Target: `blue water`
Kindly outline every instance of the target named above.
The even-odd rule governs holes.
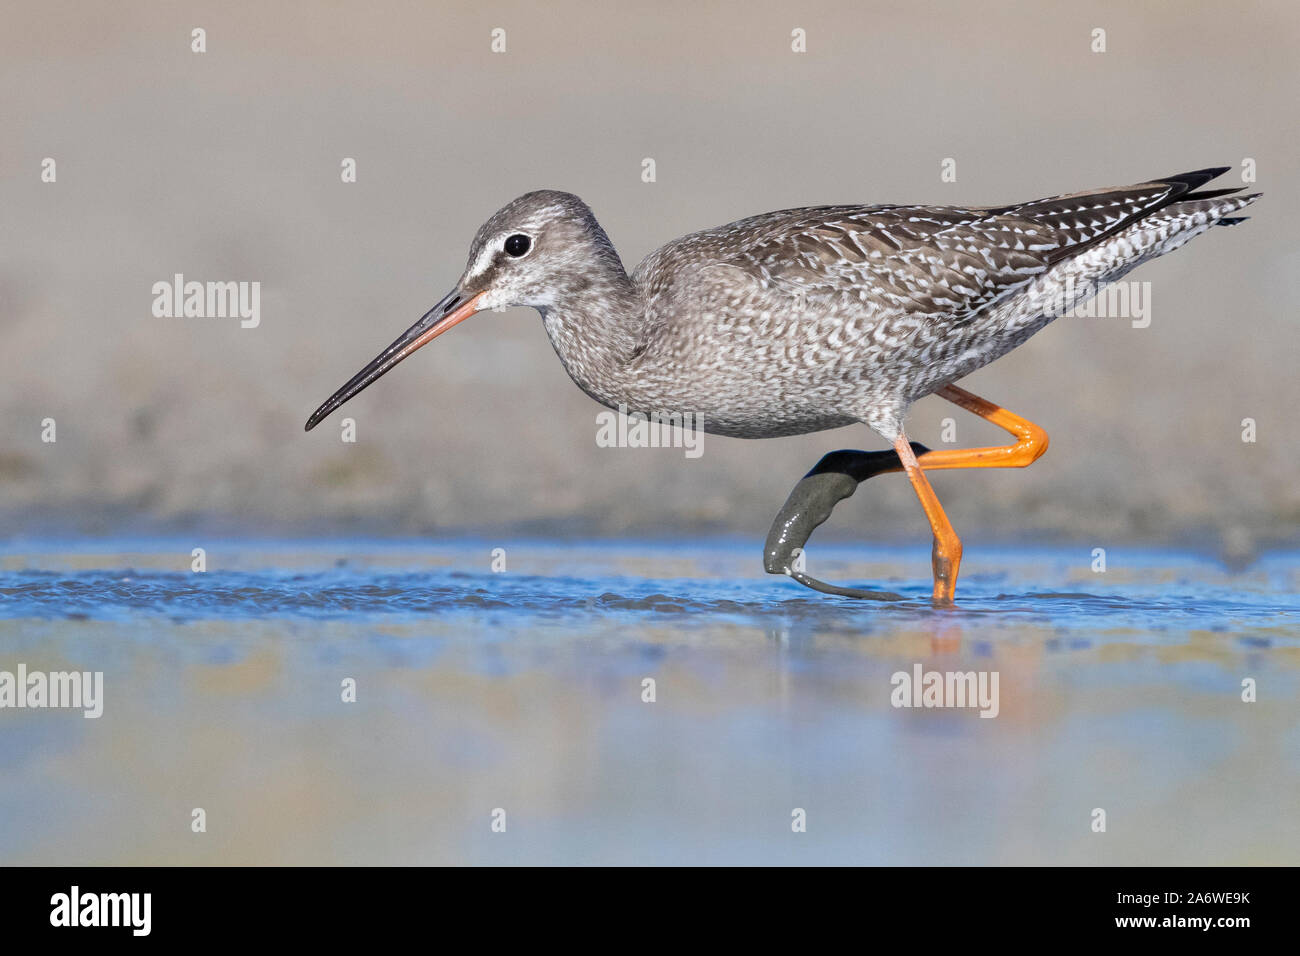
[[[929,606],[928,548],[835,546],[809,552],[811,574],[896,591],[905,600],[885,603],[824,596],[760,571],[757,541],[289,541],[142,539],[0,545],[0,669],[103,671],[106,712],[96,721],[60,710],[0,709],[0,862],[178,863],[185,862],[717,862],[958,863],[1031,862],[1300,862],[1300,829],[1292,803],[1299,784],[1300,554],[1270,554],[1238,573],[1193,553],[1112,550],[1097,574],[1089,547],[1020,550],[967,547],[955,610]],[[920,664],[925,669],[998,672],[1001,702],[996,719],[968,710],[895,708],[892,676]],[[201,805],[214,825],[195,835],[189,817]],[[794,807],[808,814],[807,833],[790,832]],[[1108,832],[1091,831],[1094,808],[1107,809]],[[206,571],[190,571],[194,546],[206,548]],[[489,827],[496,808],[510,819],[505,834]],[[356,702],[342,701],[343,681],[356,681]],[[1253,682],[1257,699],[1243,701],[1243,681]]]
[[[250,569],[165,570],[124,566],[73,569],[86,558],[143,556],[150,564],[190,565],[188,542],[123,542],[81,551],[63,547],[52,562],[62,570],[39,567],[15,544],[0,550],[11,566],[0,572],[0,613],[5,618],[90,618],[119,621],[153,614],[181,620],[259,618],[366,619],[391,617],[404,620],[465,615],[495,625],[528,627],[542,619],[585,623],[617,613],[628,623],[678,613],[682,627],[707,626],[722,616],[756,623],[795,619],[816,626],[872,627],[948,619],[995,626],[997,618],[1030,619],[1062,628],[1095,628],[1099,623],[1137,628],[1262,631],[1295,629],[1300,597],[1294,586],[1300,554],[1267,555],[1244,574],[1229,574],[1217,561],[1203,556],[1139,551],[1111,555],[1107,573],[1091,572],[1089,551],[988,549],[968,561],[960,581],[958,610],[932,609],[924,548],[822,548],[826,578],[836,580],[837,566],[890,567],[887,576],[849,578],[844,582],[891,590],[905,598],[897,602],[869,602],[814,593],[789,580],[760,573],[753,543],[581,542],[562,546],[528,541],[507,547],[482,541],[424,542],[361,541],[221,543],[212,562],[226,555]],[[692,576],[618,574],[620,562],[669,563],[683,557],[695,563]],[[291,552],[294,570],[259,565],[258,555]],[[519,573],[510,567],[521,552],[530,570],[542,563],[551,574]],[[497,546],[506,552],[503,571],[486,570]],[[404,567],[413,551],[420,551],[419,568]]]

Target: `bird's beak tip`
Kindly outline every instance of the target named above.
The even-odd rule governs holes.
[[[447,296],[332,396],[307,421],[303,430],[309,432],[327,416],[411,354],[449,329],[474,314],[478,302],[485,293],[480,292],[467,296],[458,289]]]

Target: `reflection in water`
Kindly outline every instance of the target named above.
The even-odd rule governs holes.
[[[0,863],[381,862],[1300,863],[1294,795],[1300,787],[1300,732],[1294,719],[1300,642],[1295,555],[1275,556],[1237,576],[1185,554],[1112,554],[1108,573],[1092,574],[1086,551],[969,551],[959,610],[930,609],[926,549],[819,549],[809,558],[827,578],[886,586],[909,600],[883,605],[810,594],[794,583],[762,575],[750,545],[633,543],[211,543],[206,574],[189,573],[189,542],[149,541],[0,551],[0,668],[104,671],[104,717],[91,721],[66,711],[0,709]],[[999,717],[983,720],[975,710],[891,708],[891,675],[918,662],[927,670],[999,672]],[[490,572],[491,549],[505,546],[509,572]],[[1107,833],[1090,832],[1094,807],[1107,809]],[[790,832],[793,808],[807,811],[807,833]],[[206,810],[207,833],[190,832],[193,808]],[[490,831],[493,809],[507,810],[507,833]],[[341,701],[344,679],[356,680],[356,703]],[[1241,701],[1245,679],[1256,681],[1258,702]]]

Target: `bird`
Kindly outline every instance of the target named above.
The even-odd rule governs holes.
[[[820,591],[863,598],[899,599],[894,593],[834,585],[810,577],[796,559],[809,534],[862,480],[887,471],[904,471],[932,528],[932,604],[952,607],[963,547],[926,475],[937,469],[1028,466],[1048,448],[1043,428],[954,384],[1020,345],[1055,319],[1143,263],[1172,251],[1212,227],[1239,224],[1236,213],[1260,197],[1237,189],[1200,189],[1231,167],[1215,167],[1141,182],[1004,205],[984,207],[897,204],[812,206],[765,213],[675,239],[650,254],[630,274],[589,206],[575,194],[551,189],[528,192],[505,205],[479,228],[470,246],[466,268],[451,291],[319,407],[306,422],[307,431],[413,353],[478,312],[520,306],[534,308],[568,376],[601,405],[648,416],[681,414],[711,434],[750,439],[792,436],[862,423],[893,448],[871,452],[844,450],[829,453],[797,484],[768,535],[764,567]],[[932,450],[908,440],[903,421],[912,403],[934,394],[1007,430],[1016,440],[1004,447]]]

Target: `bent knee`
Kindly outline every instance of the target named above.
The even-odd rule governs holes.
[[[1034,462],[1046,452],[1049,446],[1049,437],[1045,430],[1037,426],[1032,426],[1027,436],[1020,441],[1025,458],[1022,466],[1026,466]]]

